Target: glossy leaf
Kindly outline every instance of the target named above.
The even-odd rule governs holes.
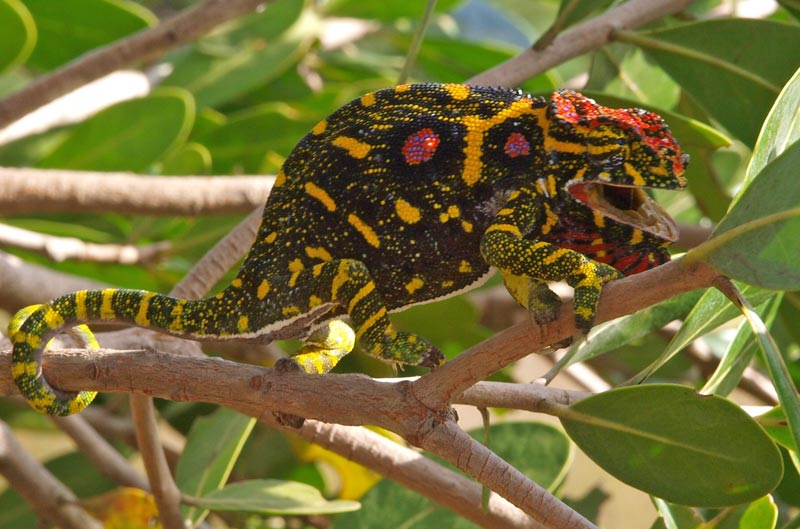
[[[0,72],[4,71],[24,62],[30,55],[35,45],[37,37],[37,29],[30,12],[20,0],[0,0],[0,42]]]
[[[721,515],[715,518],[713,525],[708,529],[772,529],[776,527],[778,516],[778,508],[771,496],[767,495],[751,503],[739,506],[721,513]]]
[[[163,85],[180,86],[192,92],[199,106],[219,106],[277,77],[297,62],[308,50],[320,30],[319,23],[313,10],[309,9],[302,0],[291,0],[283,2],[270,3],[263,12],[244,17],[234,22],[229,31],[216,33],[199,41],[194,47],[174,58],[172,71]]]
[[[796,49],[800,40],[800,27],[771,21],[750,19],[716,19],[702,21],[629,36],[624,34],[622,39],[643,48],[647,54],[675,79],[696,101],[733,134],[749,146],[754,144],[762,123],[781,88],[798,66],[797,55],[792,53],[776,53],[776,50]]]
[[[175,88],[162,88],[143,98],[122,102],[106,109],[74,127],[69,136],[39,163],[40,167],[105,171],[128,171],[143,172],[172,148],[185,141],[194,119],[194,103],[190,94],[183,90]]]
[[[32,67],[47,70],[53,69],[91,50],[158,23],[156,17],[149,11],[138,3],[126,0],[25,0],[26,5],[33,15],[39,32],[39,40],[28,63]]]
[[[301,483],[276,480],[251,480],[234,483],[222,489],[214,491],[201,498],[193,498],[193,503],[213,511],[229,511],[300,516],[300,515],[331,514],[358,510],[360,506],[359,502],[343,500],[326,500],[316,488]]]
[[[775,445],[761,427],[738,406],[720,397],[699,395],[692,388],[672,385],[644,385],[613,390],[580,401],[558,415],[571,439],[600,466],[619,479],[641,490],[674,503],[699,506],[718,507],[738,504],[756,499],[770,492],[779,483],[782,473],[782,461]]]
[[[186,446],[178,463],[176,474],[176,481],[182,492],[194,496],[205,496],[219,489],[225,484],[246,440],[255,424],[254,419],[225,408],[221,408],[212,415],[196,419],[188,436]],[[196,523],[206,515],[206,511],[192,507],[185,510],[185,515]]]

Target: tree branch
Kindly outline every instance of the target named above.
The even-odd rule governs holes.
[[[220,24],[254,10],[269,0],[206,0],[151,28],[143,30],[80,57],[49,74],[41,76],[17,92],[0,101],[0,127],[3,127],[56,98],[69,92],[86,83],[99,78],[118,69],[131,66],[152,58],[201,36]]]
[[[125,173],[10,168],[0,166],[0,210],[5,215],[29,213],[69,212],[74,213],[103,213],[124,211],[128,214],[157,214],[186,215],[235,213],[247,213],[264,204],[274,181],[274,176],[225,176],[189,177],[137,175]]]
[[[601,47],[611,41],[612,32],[616,30],[636,28],[663,17],[680,11],[694,0],[629,0],[603,14],[577,25],[555,37],[546,48],[536,50],[529,48],[516,56],[494,67],[471,78],[466,82],[473,84],[492,86],[516,86],[524,81],[568,60]]]

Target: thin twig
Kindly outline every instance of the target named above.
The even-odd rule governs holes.
[[[514,86],[570,59],[597,49],[610,42],[613,30],[636,28],[663,17],[680,11],[694,0],[630,0],[592,19],[577,25],[555,37],[548,47],[538,50],[528,49],[501,64],[471,78],[467,83],[492,86]]]
[[[76,504],[77,497],[27,452],[16,439],[8,425],[0,420],[0,474],[6,478],[11,486],[31,505],[38,515],[51,524],[66,529],[102,529],[101,525]]]
[[[140,31],[127,38],[120,40],[82,56],[49,74],[40,77],[23,88],[0,102],[0,127],[3,127],[56,98],[69,92],[82,85],[119,69],[135,65],[195,39],[222,23],[254,10],[269,0],[207,0],[202,3],[187,9],[154,27]]]
[[[156,214],[183,215],[247,213],[264,204],[274,181],[273,176],[220,176],[198,177],[137,175],[129,173],[100,172],[0,167],[0,210],[5,215],[48,212],[103,213],[124,211],[128,214]]]
[[[0,244],[9,247],[28,250],[45,255],[55,262],[62,262],[66,260],[74,260],[96,262],[130,264],[139,264],[153,261],[173,246],[167,241],[141,246],[132,245],[102,244],[89,243],[73,237],[63,237],[48,235],[0,223]]]

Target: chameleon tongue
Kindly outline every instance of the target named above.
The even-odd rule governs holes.
[[[676,224],[666,211],[648,196],[640,187],[620,186],[597,182],[591,182],[572,186],[569,191],[575,198],[584,203],[592,209],[620,223],[632,226],[667,241],[674,242],[678,237],[678,229]]]

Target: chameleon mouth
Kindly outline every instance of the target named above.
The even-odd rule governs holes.
[[[569,187],[570,194],[579,201],[595,211],[620,223],[634,227],[666,241],[675,242],[678,238],[679,231],[675,222],[664,209],[648,196],[642,188],[633,186],[625,186],[599,182],[588,182],[573,185]]]

